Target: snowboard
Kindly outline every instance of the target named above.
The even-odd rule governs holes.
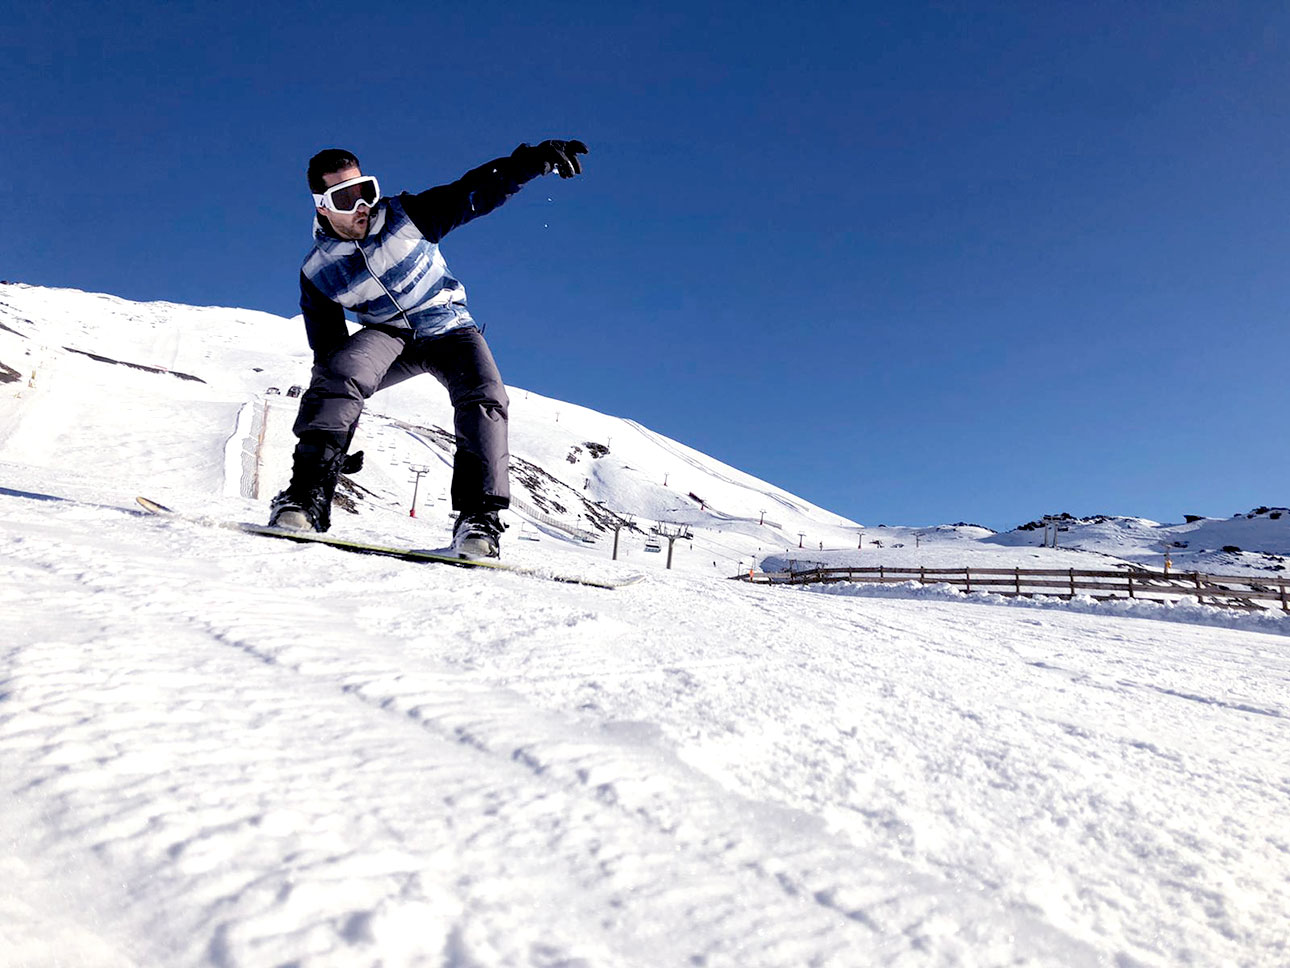
[[[640,574],[611,579],[553,573],[537,568],[488,559],[463,558],[441,551],[389,546],[330,536],[322,533],[289,531],[246,522],[223,521],[176,511],[148,498],[140,496],[135,499],[144,510],[160,516],[262,536],[302,543],[320,544],[351,553],[389,557],[412,562],[508,572],[563,583],[606,589],[615,589],[635,584],[645,579]]]

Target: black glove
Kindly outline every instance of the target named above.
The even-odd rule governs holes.
[[[346,455],[340,468],[340,473],[347,474],[356,474],[362,469],[364,462],[364,451],[360,451]]]
[[[521,165],[536,170],[536,174],[548,174],[554,171],[564,178],[570,178],[581,173],[582,169],[577,155],[588,153],[587,145],[577,140],[546,140],[535,146],[521,144],[513,151],[511,157]]]

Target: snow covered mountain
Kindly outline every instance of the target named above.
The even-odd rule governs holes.
[[[0,461],[55,470],[74,467],[84,478],[111,480],[171,503],[263,521],[268,498],[286,484],[296,402],[290,390],[308,383],[309,361],[299,321],[251,311],[126,301],[109,295],[0,284],[0,377],[11,390],[0,406]],[[658,532],[688,535],[676,547],[676,567],[726,576],[763,564],[772,569],[788,561],[903,564],[915,549],[923,563],[1031,565],[1043,533],[1028,525],[999,536],[975,526],[864,527],[628,420],[511,387],[514,508],[510,548],[519,536],[611,548],[614,527],[621,528],[620,559],[666,547]],[[449,528],[447,493],[452,457],[451,412],[442,388],[429,379],[412,381],[373,397],[353,447],[367,454],[366,470],[344,486],[335,532],[433,541]],[[1058,547],[1158,567],[1167,551],[1178,569],[1233,573],[1283,570],[1290,550],[1290,513],[1264,508],[1262,514],[1165,526],[1135,517],[1062,520]],[[417,488],[419,524],[408,522],[415,468],[426,469]],[[1065,564],[1068,556],[1047,554],[1045,562]]]
[[[647,578],[617,592],[365,557],[135,513],[136,493],[223,518],[261,520],[289,465],[295,387],[309,371],[298,323],[262,313],[127,301],[79,292],[0,284],[0,920],[0,966],[122,968],[735,966],[1269,966],[1289,964],[1290,621],[1278,612],[1243,615],[1192,605],[1008,602],[927,588],[770,588],[719,580],[754,563],[793,558],[944,565],[1086,563],[1091,555],[1156,564],[1163,552],[1267,570],[1290,550],[1278,509],[1165,526],[1126,517],[1063,521],[1056,550],[1029,527],[999,535],[972,526],[888,527],[854,523],[631,422],[512,388],[517,509],[504,545],[508,560]],[[447,538],[448,408],[437,385],[415,380],[373,400],[359,434],[369,465],[348,484],[337,532],[433,546]],[[673,569],[645,547],[678,532]],[[610,561],[611,525],[625,520],[619,558]],[[425,468],[412,518],[413,468]]]
[[[309,362],[300,322],[255,312],[127,301],[106,295],[9,285],[0,287],[0,374],[13,388],[0,415],[0,460],[52,469],[74,467],[87,478],[98,475],[183,506],[219,507],[263,519],[268,498],[285,484],[294,439],[290,431],[297,403],[291,388],[308,384]],[[856,531],[854,523],[630,421],[511,387],[515,533],[583,543],[612,541],[612,527],[627,522],[622,554],[641,551],[656,530],[696,532],[694,558],[728,576],[762,547],[779,547],[802,532],[833,545]],[[426,468],[418,489],[419,519],[431,529],[449,528],[447,496],[452,457],[451,410],[440,386],[428,379],[411,381],[373,397],[353,446],[367,454],[366,469],[341,491],[351,516],[337,515],[336,532],[405,530],[413,493],[413,468]]]

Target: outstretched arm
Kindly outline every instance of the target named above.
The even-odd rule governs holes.
[[[580,141],[547,140],[535,146],[521,144],[510,155],[491,161],[468,172],[455,182],[415,194],[406,193],[399,196],[405,211],[421,233],[432,242],[437,242],[452,230],[497,208],[531,179],[554,171],[564,178],[572,177],[582,171],[577,155],[587,153],[587,147]]]

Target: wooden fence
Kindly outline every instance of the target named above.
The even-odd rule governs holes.
[[[1277,608],[1290,612],[1290,578],[1210,575],[1196,572],[1169,572],[1144,569],[1118,570],[959,568],[903,568],[879,566],[875,567],[819,567],[803,571],[741,574],[734,578],[754,583],[794,585],[829,582],[849,582],[891,584],[914,581],[924,584],[946,583],[967,593],[985,592],[1013,597],[1055,596],[1069,599],[1085,593],[1096,599],[1174,600],[1191,599],[1203,604],[1250,610]]]

